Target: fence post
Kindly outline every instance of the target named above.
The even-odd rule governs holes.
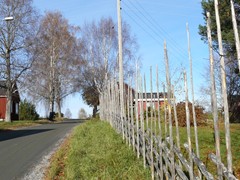
[[[131,133],[132,137],[132,145],[134,152],[135,150],[135,138],[134,123],[134,114],[133,110],[134,112],[133,107],[133,101],[134,95],[136,99],[136,95],[134,94],[133,96],[133,89],[131,89],[130,95],[130,99],[131,103],[130,101],[131,107],[131,120],[132,134]],[[132,78],[131,80],[131,88],[132,86]]]
[[[222,94],[224,106],[224,113],[225,131],[226,146],[227,152],[227,159],[228,171],[232,173],[232,162],[231,143],[230,135],[229,120],[229,112],[227,94],[226,79],[225,68],[224,55],[222,43],[221,27],[219,13],[218,4],[218,0],[215,0],[214,3],[215,7],[215,11],[217,28],[218,44],[220,56],[221,72],[221,78],[222,90]]]
[[[163,165],[162,158],[162,144],[161,146],[162,140],[162,136],[161,121],[160,107],[161,103],[159,99],[160,98],[159,95],[159,83],[158,70],[158,66],[156,66],[156,81],[157,91],[158,107],[157,105],[158,109],[158,120],[159,136],[159,145],[158,143],[159,149],[160,169],[160,178],[163,179],[163,167],[162,163]]]
[[[164,107],[164,117],[165,131],[165,137],[166,139],[168,134],[167,125],[167,119],[166,104],[166,97],[165,93],[166,95],[165,90],[165,84],[163,84],[163,90],[164,104],[163,103]]]
[[[151,120],[150,125],[151,127],[150,126],[151,140],[151,165],[152,179],[154,179],[154,164],[153,159],[154,161],[153,156],[153,121],[152,123],[153,119],[153,112],[152,108],[153,110],[152,99],[152,67],[150,67],[150,82],[151,96],[151,100],[149,101],[151,101],[150,105],[151,103],[150,108],[151,106],[150,112],[151,110],[151,117],[150,121]]]
[[[136,80],[135,89],[136,89],[135,92],[136,92],[135,97],[135,108],[136,126],[137,126],[136,128],[137,140],[136,138],[137,142],[137,156],[139,159],[140,155],[139,148],[140,150],[139,141],[139,114],[138,101],[139,97],[138,86],[138,66],[136,63],[136,77],[135,82]]]
[[[187,79],[186,72],[184,72],[184,77],[185,93],[185,104],[186,114],[187,130],[188,147],[189,153],[189,161],[190,165],[189,170],[190,179],[192,180],[194,176],[193,172],[193,168],[192,151],[191,138],[190,121],[190,116],[188,104],[188,90]]]
[[[188,51],[190,67],[190,77],[191,83],[192,99],[192,114],[194,126],[195,138],[196,153],[198,158],[200,158],[199,148],[198,139],[197,121],[196,119],[195,106],[194,89],[193,79],[192,62],[191,50],[190,43],[190,36],[188,24],[187,22],[186,27],[187,31],[188,47]],[[201,178],[201,174],[199,170],[198,172],[200,180]]]
[[[127,95],[127,114],[128,118],[127,119],[128,133],[128,140],[129,148],[131,144],[130,137],[130,77],[128,74],[128,83],[129,81],[128,86],[127,92],[128,90]]]
[[[148,132],[148,127],[149,129],[148,125],[149,121],[148,123],[148,113],[147,100],[148,100],[147,96],[146,83],[146,78],[144,73],[144,87],[145,95],[146,109],[146,128]]]
[[[217,103],[216,88],[215,81],[214,64],[213,53],[213,49],[211,33],[211,27],[210,14],[211,13],[207,12],[207,27],[208,43],[209,49],[210,63],[210,67],[211,85],[211,94],[212,108],[214,124],[215,143],[216,155],[216,156],[220,162],[221,161],[220,144],[219,126],[218,121],[218,116]],[[217,164],[217,168],[218,176],[219,179],[222,179],[222,170],[219,164]]]
[[[142,77],[140,77],[140,97],[141,101],[140,108],[140,118],[141,122],[142,138],[142,151],[144,166],[145,169],[146,167],[146,154],[145,139],[145,131],[144,118],[144,114],[143,99],[143,84]]]
[[[175,95],[174,86],[172,86],[173,103],[174,115],[175,124],[176,128],[176,136],[177,146],[179,150],[181,149],[180,146],[180,139],[179,130],[178,119],[177,115],[176,102]],[[179,163],[179,167],[181,168],[182,166],[180,160]]]
[[[172,178],[175,178],[175,168],[174,159],[173,146],[173,142],[172,125],[172,114],[171,112],[172,108],[171,91],[171,82],[170,77],[169,66],[167,50],[166,41],[164,43],[164,55],[165,63],[166,75],[167,91],[168,107],[168,112],[169,128],[170,147],[170,152],[171,158],[170,156],[171,162],[171,172]]]

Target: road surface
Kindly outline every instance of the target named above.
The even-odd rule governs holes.
[[[40,161],[42,157],[52,150],[58,141],[66,136],[74,126],[78,125],[83,121],[77,120],[68,120],[61,123],[53,124],[46,124],[38,126],[16,130],[12,131],[0,132],[0,180],[7,180],[18,179],[21,177]]]

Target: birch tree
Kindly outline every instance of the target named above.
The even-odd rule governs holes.
[[[30,68],[34,58],[30,52],[34,45],[34,39],[36,34],[38,18],[35,10],[32,5],[32,0],[0,0],[0,37],[0,66],[1,76],[0,78],[6,82],[6,92],[7,98],[6,115],[5,122],[11,122],[11,112],[12,98],[14,91],[14,87],[17,82],[22,75]],[[12,17],[13,21],[5,21],[2,19],[8,20],[12,18],[5,18],[8,17]]]
[[[81,88],[83,99],[89,105],[93,107],[93,118],[97,111],[97,106],[99,103],[99,97],[101,93],[105,87],[105,83],[110,77],[114,77],[117,73],[118,69],[118,44],[116,23],[110,18],[102,18],[99,22],[95,22],[87,23],[82,27],[81,32],[81,42],[83,46],[81,50],[81,56],[84,62],[84,66],[80,70],[81,75],[78,84]],[[130,32],[130,27],[125,23],[123,23],[123,57],[124,71],[126,72],[125,77],[129,74],[133,74],[135,55],[137,48],[137,44],[134,36]],[[91,96],[95,96],[94,98]]]
[[[32,69],[28,76],[28,91],[30,95],[39,101],[43,101],[47,103],[49,107],[50,119],[54,118],[53,117],[54,113],[55,101],[57,107],[58,115],[61,115],[61,108],[63,100],[66,96],[74,92],[73,81],[76,77],[76,65],[81,63],[78,62],[80,56],[79,55],[77,40],[76,35],[78,28],[69,24],[67,20],[64,18],[60,12],[47,12],[42,19],[40,23],[40,28],[37,40],[36,50],[35,51],[37,55],[37,59],[33,65]]]

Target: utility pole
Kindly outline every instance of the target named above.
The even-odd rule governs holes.
[[[209,49],[210,65],[211,86],[211,100],[212,110],[214,122],[214,126],[215,142],[216,156],[221,162],[220,144],[220,139],[219,130],[218,119],[217,100],[216,92],[215,77],[214,68],[213,49],[211,31],[211,27],[210,14],[211,13],[207,12],[207,32]],[[219,164],[217,164],[217,168],[218,178],[221,179],[222,179],[222,170]]]
[[[119,47],[118,57],[119,63],[118,61],[119,67],[119,78],[120,96],[120,100],[121,118],[121,123],[122,133],[123,139],[125,139],[124,126],[124,105],[123,88],[123,66],[122,49],[122,28],[121,11],[121,0],[117,0],[117,6],[118,24],[118,49]]]
[[[11,61],[10,57],[11,53],[10,47],[12,46],[8,43],[11,42],[8,40],[12,37],[10,37],[10,33],[8,32],[7,35],[7,46],[5,46],[6,48],[5,60],[6,62],[6,88],[7,102],[6,106],[5,121],[8,122],[12,122],[11,115],[12,98],[13,94],[12,89],[11,66]],[[3,20],[6,21],[8,31],[11,28],[9,22],[13,20],[13,17],[7,17]]]
[[[222,41],[221,27],[219,13],[218,4],[218,0],[214,0],[215,10],[216,19],[217,29],[218,40],[220,59],[221,76],[222,90],[222,95],[224,106],[224,112],[225,130],[226,145],[227,153],[227,157],[228,171],[232,173],[232,162],[231,143],[230,137],[229,118],[229,112],[227,94],[226,79],[225,68],[224,55]]]
[[[230,0],[231,6],[232,21],[233,25],[234,33],[236,48],[237,56],[238,64],[238,68],[240,72],[240,47],[239,36],[237,26],[236,16],[234,6],[233,0]]]

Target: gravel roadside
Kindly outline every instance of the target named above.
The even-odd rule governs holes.
[[[64,142],[70,135],[72,131],[70,131],[61,139],[57,142],[51,150],[44,155],[43,156],[35,165],[34,164],[32,168],[22,177],[18,179],[22,180],[43,180],[48,167],[49,167],[51,158],[54,154],[61,146]]]

